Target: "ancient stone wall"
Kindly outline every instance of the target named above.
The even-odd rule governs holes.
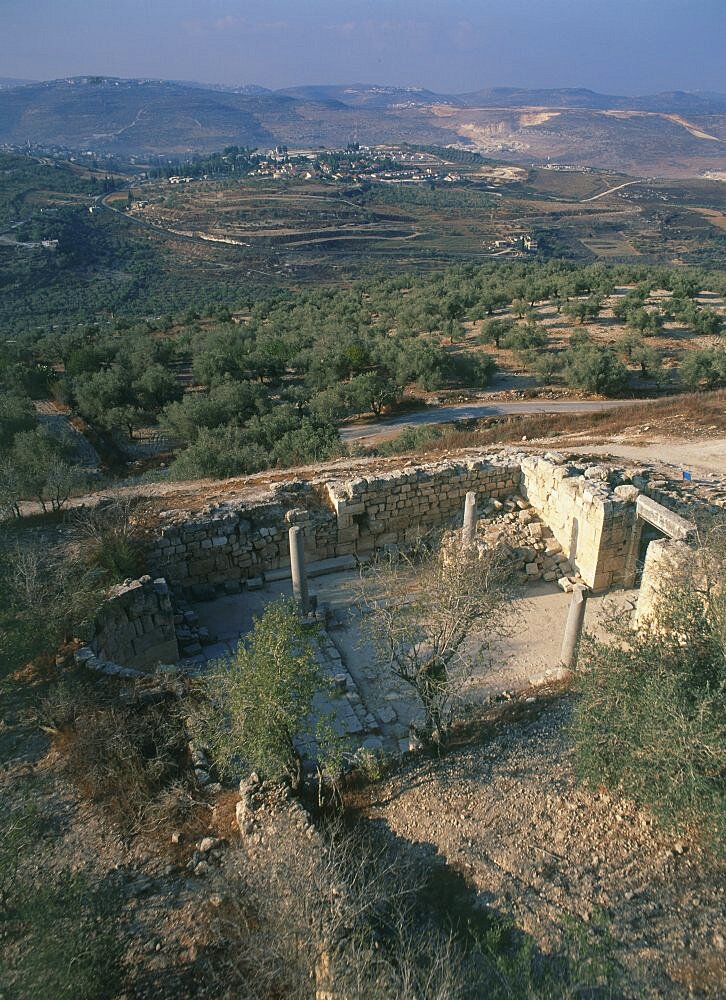
[[[635,507],[627,487],[611,488],[608,482],[607,468],[600,466],[585,470],[585,475],[564,464],[530,455],[522,460],[522,493],[552,531],[567,557],[587,585],[594,590],[602,590],[614,585],[629,586],[633,583],[634,560],[632,551],[636,518]]]
[[[704,603],[721,592],[726,584],[724,580],[722,556],[718,543],[714,547],[708,539],[705,545],[700,544],[696,535],[691,531],[686,538],[664,538],[651,541],[647,548],[636,609],[635,622],[638,627],[656,619],[659,599],[674,588],[684,587],[700,595]]]
[[[113,588],[98,614],[90,650],[99,661],[107,661],[141,669],[152,668],[160,663],[174,663],[180,658],[174,624],[173,609],[168,587],[163,579],[152,580],[149,575]]]
[[[315,487],[303,483],[291,491],[281,487],[271,493],[270,500],[253,506],[231,503],[212,513],[189,516],[186,520],[163,527],[150,546],[148,557],[154,573],[183,588],[215,587],[243,582],[289,564],[287,532],[291,523],[303,526],[307,559],[316,561],[352,554],[365,554],[389,544],[407,544],[434,526],[445,524],[463,512],[465,494],[472,489],[483,499],[501,496],[519,490],[520,462],[496,457],[425,464],[385,474],[340,481],[321,480]]]
[[[212,598],[218,593],[263,586],[263,578],[280,579],[289,570],[288,527],[301,525],[311,576],[336,568],[354,568],[356,559],[390,546],[407,546],[434,528],[460,525],[467,492],[477,493],[479,513],[487,517],[503,507],[527,527],[528,539],[520,554],[526,574],[553,580],[574,570],[593,591],[634,584],[642,525],[647,521],[665,531],[687,537],[691,528],[679,515],[694,506],[712,516],[722,510],[726,490],[704,492],[702,486],[678,485],[649,476],[648,470],[625,470],[599,465],[577,467],[554,452],[543,457],[505,451],[406,466],[387,472],[359,462],[355,479],[329,467],[308,481],[292,479],[225,500],[196,513],[185,510],[166,511],[163,526],[150,537],[146,560],[156,579],[145,577],[115,589],[97,619],[94,641],[76,656],[91,669],[128,676],[157,664],[178,660],[180,641],[186,656],[204,630],[189,636],[194,610],[183,611],[183,600]],[[658,582],[674,542],[653,542],[648,549],[637,616],[642,619],[651,613]],[[543,547],[541,561],[529,544],[535,536],[554,539]],[[548,531],[542,534],[541,525],[529,525],[528,504]],[[166,582],[173,588],[178,605],[175,616]],[[667,509],[656,502],[667,498]]]
[[[413,542],[428,530],[462,516],[466,492],[475,491],[479,500],[498,497],[518,491],[520,483],[520,465],[510,460],[472,459],[465,462],[446,462],[403,469],[377,477],[352,479],[342,483],[329,483],[326,490],[337,516],[337,554],[365,554],[389,544],[407,544]]]
[[[185,520],[164,526],[150,547],[149,561],[154,573],[185,589],[216,588],[236,585],[289,565],[287,530],[294,522],[303,525],[307,559],[312,562],[347,555],[365,555],[389,545],[407,545],[434,527],[446,525],[462,515],[466,492],[475,490],[480,502],[520,491],[552,531],[568,559],[588,586],[596,590],[633,584],[637,538],[635,500],[639,491],[631,486],[611,487],[604,465],[580,470],[555,459],[506,454],[415,465],[395,471],[350,479],[324,479],[311,483],[282,484],[271,491],[269,501],[255,503],[229,502],[211,512],[186,516]]]
[[[694,565],[694,550],[684,541],[667,538],[652,540],[648,546],[643,568],[640,590],[636,607],[635,622],[636,626],[641,626],[648,620],[653,618],[660,595],[665,585],[690,571]]]
[[[154,572],[164,576],[170,583],[187,588],[203,586],[217,587],[230,582],[242,582],[289,563],[289,556],[287,536],[290,525],[298,523],[303,525],[306,555],[311,559],[326,559],[337,554],[337,528],[334,512],[325,508],[302,508],[291,503],[288,509],[274,496],[270,502],[251,507],[243,504],[231,505],[219,513],[194,516],[182,522],[165,526],[150,547],[148,558]]]

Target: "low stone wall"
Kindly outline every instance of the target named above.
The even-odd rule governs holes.
[[[179,658],[179,650],[175,631],[173,609],[168,587],[165,580],[145,577],[114,587],[98,614],[90,650],[99,661],[122,664],[130,668],[148,669],[163,663],[175,663]]]
[[[592,467],[583,474],[569,466],[545,458],[527,457],[521,461],[522,479],[522,494],[550,528],[571,563],[588,586],[594,590],[602,590],[612,586],[632,586],[635,568],[634,546],[636,515],[634,500],[638,493],[632,486],[610,488],[606,467],[600,466]]]
[[[356,559],[390,546],[408,546],[433,529],[460,526],[467,492],[477,493],[479,513],[496,519],[481,526],[484,538],[501,534],[495,511],[504,511],[505,528],[513,518],[525,534],[509,540],[523,571],[532,579],[559,580],[564,590],[576,580],[573,570],[591,590],[634,585],[641,531],[646,522],[682,539],[688,538],[693,526],[679,515],[694,508],[711,517],[721,511],[721,487],[705,490],[701,484],[676,484],[650,475],[648,470],[572,465],[554,451],[540,457],[506,450],[497,454],[469,453],[464,457],[381,471],[381,464],[356,463],[357,476],[339,472],[340,465],[326,467],[308,481],[293,478],[268,488],[244,484],[246,491],[200,511],[172,510],[161,515],[165,525],[148,540],[147,563],[154,574],[114,589],[97,617],[94,640],[76,655],[89,669],[127,677],[179,659],[179,643],[184,656],[200,653],[206,629],[196,629],[197,615],[185,600],[203,600],[221,593],[262,587],[264,575],[280,580],[289,567],[288,528],[300,524],[312,574],[356,566]],[[637,614],[639,621],[651,616],[660,580],[672,571],[671,559],[691,559],[692,550],[681,541],[651,542],[646,559]],[[168,583],[174,589],[176,608],[172,607]]]
[[[502,496],[519,490],[520,462],[495,456],[464,461],[431,463],[366,478],[281,485],[271,491],[269,501],[252,505],[234,502],[163,527],[149,547],[148,558],[154,573],[167,579],[170,584],[190,589],[238,584],[289,564],[287,531],[292,523],[303,526],[306,555],[310,561],[371,552],[388,544],[408,544],[430,528],[444,524],[463,513],[465,493],[473,489],[481,499]]]
[[[268,497],[254,503],[231,501],[163,527],[150,546],[148,560],[154,574],[201,597],[204,591],[232,587],[289,565],[287,532],[291,523],[303,526],[307,560],[316,561],[349,555],[365,555],[389,545],[408,545],[431,529],[448,524],[462,516],[466,492],[476,491],[480,503],[520,491],[553,533],[568,560],[591,589],[634,585],[638,537],[635,501],[640,491],[632,485],[611,486],[605,465],[581,469],[566,464],[557,456],[537,457],[508,453],[414,465],[390,472],[345,479],[320,478],[311,482],[291,481],[271,489]]]
[[[287,505],[273,495],[270,502],[249,506],[243,503],[226,505],[223,510],[190,517],[181,523],[165,526],[149,548],[148,558],[154,572],[165,577],[170,583],[184,588],[203,587],[218,587],[226,583],[240,583],[273,569],[289,565],[288,530],[292,524],[302,524],[306,555],[311,559],[326,559],[337,555],[337,526],[334,513],[327,508],[300,507],[298,497],[291,498]]]
[[[701,544],[692,529],[685,538],[667,538],[652,540],[648,546],[645,558],[635,617],[635,626],[642,627],[650,622],[657,625],[658,604],[662,596],[669,593],[677,595],[680,587],[699,597],[706,607],[718,595],[722,593],[726,583],[723,570],[723,555],[718,543],[714,547],[708,538],[705,544]],[[684,528],[689,526],[688,522],[682,521]]]

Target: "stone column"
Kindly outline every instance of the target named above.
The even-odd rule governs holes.
[[[293,595],[302,617],[308,615],[310,611],[310,605],[303,544],[303,530],[298,524],[289,528],[289,543],[292,583]]]
[[[467,548],[473,545],[476,534],[477,517],[476,510],[477,497],[475,492],[471,491],[466,493],[462,537],[462,543],[463,547]]]
[[[577,585],[574,589],[568,613],[560,659],[563,666],[569,669],[574,669],[577,661],[578,648],[582,632],[587,601],[588,589],[582,585]]]

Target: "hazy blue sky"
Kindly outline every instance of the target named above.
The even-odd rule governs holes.
[[[582,86],[613,93],[645,93],[668,89],[726,90],[724,47],[726,36],[726,0],[367,0],[149,0],[0,0],[0,76],[42,78],[87,74],[158,77],[228,83],[259,83],[273,88],[303,83],[369,82],[424,86],[447,93],[492,86]]]

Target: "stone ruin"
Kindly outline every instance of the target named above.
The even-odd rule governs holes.
[[[311,575],[358,567],[375,552],[404,550],[431,532],[460,523],[467,493],[475,492],[480,516],[477,544],[505,546],[523,579],[557,582],[565,591],[581,585],[593,592],[633,587],[642,575],[638,617],[649,614],[663,562],[675,544],[687,548],[697,519],[724,513],[726,491],[721,483],[704,488],[694,484],[676,484],[643,469],[584,464],[551,452],[542,456],[506,451],[494,454],[477,452],[458,458],[375,472],[370,464],[358,463],[356,477],[326,470],[308,481],[293,479],[275,484],[266,494],[229,499],[193,514],[182,510],[164,512],[158,531],[148,540],[147,562],[152,574],[114,589],[98,616],[92,641],[76,655],[89,669],[121,676],[134,676],[199,653],[210,637],[199,626],[192,602],[255,589],[290,575],[289,528],[296,524],[301,530],[305,558]]]

